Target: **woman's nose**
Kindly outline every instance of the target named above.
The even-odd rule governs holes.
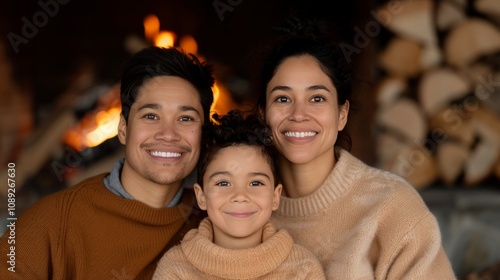
[[[308,119],[308,115],[307,112],[306,107],[304,104],[296,103],[293,106],[290,116],[290,120],[299,121],[297,122],[303,121]]]

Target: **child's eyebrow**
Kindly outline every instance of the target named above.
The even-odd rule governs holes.
[[[219,175],[230,175],[230,172],[228,171],[218,171],[211,174],[210,174],[209,178],[212,178]],[[271,180],[271,178],[267,173],[261,172],[251,172],[250,175],[255,176],[261,176],[266,177]]]
[[[219,175],[228,175],[231,173],[227,171],[218,171],[216,172],[215,172],[211,174],[210,174],[209,178],[212,178]]]
[[[270,181],[271,179],[271,178],[267,173],[261,172],[252,172],[251,175],[256,176],[262,176],[267,177]]]

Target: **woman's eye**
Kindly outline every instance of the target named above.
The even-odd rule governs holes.
[[[287,102],[289,102],[289,99],[287,97],[281,96],[277,98],[276,97],[276,102],[282,103]]]
[[[327,100],[322,96],[315,96],[311,98],[311,101],[314,102],[321,102]]]

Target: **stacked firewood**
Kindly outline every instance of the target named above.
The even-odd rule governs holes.
[[[387,1],[375,11],[388,36],[380,45],[381,49],[377,60],[381,75],[376,87],[377,101],[377,149],[378,167],[403,176],[418,190],[434,184],[474,187],[500,178],[500,0],[442,0],[438,1],[426,0]]]

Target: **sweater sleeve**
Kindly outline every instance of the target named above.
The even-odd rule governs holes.
[[[377,279],[444,279],[456,279],[447,256],[442,246],[440,230],[436,219],[427,207],[416,190],[409,186],[402,187],[387,200],[385,206],[380,209],[382,213],[379,225],[379,240],[382,247],[375,274]]]
[[[388,268],[386,277],[382,277],[386,279],[456,279],[447,256],[441,244],[441,238],[437,223],[434,217],[430,213],[422,218],[412,229],[403,236],[392,251],[392,259]]]
[[[10,253],[9,262],[1,260],[0,279],[50,279],[52,268],[51,264],[52,244],[58,243],[51,239],[58,235],[54,233],[60,228],[52,225],[55,218],[51,213],[55,205],[51,207],[44,207],[47,203],[52,204],[46,199],[36,204],[32,207],[25,210],[17,220],[13,222],[15,227],[8,228],[0,240],[0,252],[3,257]]]

